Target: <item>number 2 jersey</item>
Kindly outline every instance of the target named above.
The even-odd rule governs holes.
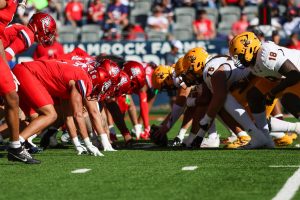
[[[205,83],[212,93],[214,93],[212,87],[211,78],[216,71],[217,71],[222,65],[227,79],[227,85],[228,89],[230,88],[233,83],[240,80],[245,78],[249,75],[250,71],[242,66],[237,66],[231,58],[232,57],[227,56],[223,55],[225,56],[217,56],[210,59],[206,64],[203,71],[203,78]]]
[[[298,69],[299,71],[300,67],[300,51],[298,50],[285,48],[275,44],[275,43],[269,41],[263,43],[257,54],[256,62],[254,66],[250,68],[252,73],[257,76],[267,78],[271,80],[281,79],[282,75],[278,72],[282,65],[286,60],[290,60]]]

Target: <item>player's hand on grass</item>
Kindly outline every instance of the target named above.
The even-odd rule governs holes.
[[[85,147],[82,145],[79,145],[75,146],[77,153],[77,155],[87,154],[88,152],[86,148],[87,147]]]
[[[89,145],[87,145],[87,149],[90,154],[96,156],[104,156],[99,150],[98,148],[91,144]]]

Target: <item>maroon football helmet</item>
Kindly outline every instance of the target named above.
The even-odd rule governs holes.
[[[131,91],[130,89],[129,93],[135,92],[133,93],[138,93],[141,88],[145,85],[146,81],[145,72],[142,64],[138,62],[134,61],[128,61],[124,63],[123,67],[123,71],[126,72],[130,79],[131,83]]]
[[[54,43],[56,35],[56,23],[54,19],[48,14],[40,12],[34,14],[29,21],[28,26],[34,34],[37,41],[45,47],[47,46],[51,46]]]
[[[111,78],[111,80],[113,84],[117,84],[119,81],[120,75],[120,71],[121,71],[117,64],[111,60],[107,59],[103,59],[105,60],[101,61],[99,66],[104,68],[109,74]]]
[[[109,91],[112,84],[111,79],[109,74],[104,68],[98,67],[93,70],[88,72],[92,80],[93,88],[91,95],[91,96],[94,100],[96,97],[98,101],[103,101],[106,97],[106,93]]]

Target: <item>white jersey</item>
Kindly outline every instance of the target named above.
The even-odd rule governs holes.
[[[250,71],[242,66],[236,66],[234,62],[230,57],[226,56],[220,56],[222,57],[217,56],[219,57],[214,57],[207,62],[204,68],[203,75],[203,77],[204,81],[212,93],[213,93],[211,79],[212,75],[216,72],[219,67],[222,66],[224,67],[224,71],[226,75],[227,81],[227,88],[229,89],[233,83],[247,77],[249,75]]]
[[[254,75],[267,78],[271,80],[281,79],[282,75],[278,72],[284,62],[289,59],[300,71],[300,52],[299,50],[291,49],[279,46],[272,42],[268,41],[263,43],[257,54],[256,62],[254,66],[252,68],[251,66],[251,71]]]

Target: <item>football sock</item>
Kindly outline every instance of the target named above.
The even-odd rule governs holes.
[[[147,99],[147,93],[144,91],[143,91],[139,93],[140,105],[140,110],[144,125],[144,127],[148,127],[149,125],[149,111]]]
[[[116,135],[116,131],[114,125],[109,125],[108,127],[111,134]]]
[[[26,142],[25,141],[25,139],[21,136],[19,136],[19,141],[22,143]]]
[[[278,132],[297,132],[296,127],[297,129],[297,123],[293,123],[285,121],[272,117],[271,116],[270,121],[271,131]]]
[[[255,120],[255,122],[258,128],[264,132],[269,132],[269,129],[267,121],[265,112],[261,112],[263,113],[254,113],[252,114]]]
[[[278,114],[272,117],[282,120],[283,120],[283,114]]]
[[[138,124],[134,125],[134,127],[135,133],[137,138],[139,138],[142,132],[142,125],[141,124]]]
[[[179,138],[182,140],[183,140],[185,135],[187,131],[187,129],[181,128],[177,136]]]
[[[283,132],[270,132],[270,136],[271,136],[277,139],[281,138],[285,136],[285,133]]]
[[[80,146],[81,145],[77,136],[73,138],[72,137],[73,144],[76,146]]]
[[[36,147],[36,145],[31,141],[38,136],[36,135],[38,134],[35,134],[31,136],[27,139],[28,143],[29,143],[33,146]]]
[[[9,142],[9,147],[12,148],[17,149],[15,148],[20,148],[21,146],[21,145],[20,141],[13,141]]]
[[[217,132],[211,132],[213,133],[209,133],[208,137],[211,138],[215,139],[215,138],[219,137],[218,136]]]
[[[246,136],[250,136],[246,133],[248,132],[242,131],[238,133],[237,136],[239,137]]]

